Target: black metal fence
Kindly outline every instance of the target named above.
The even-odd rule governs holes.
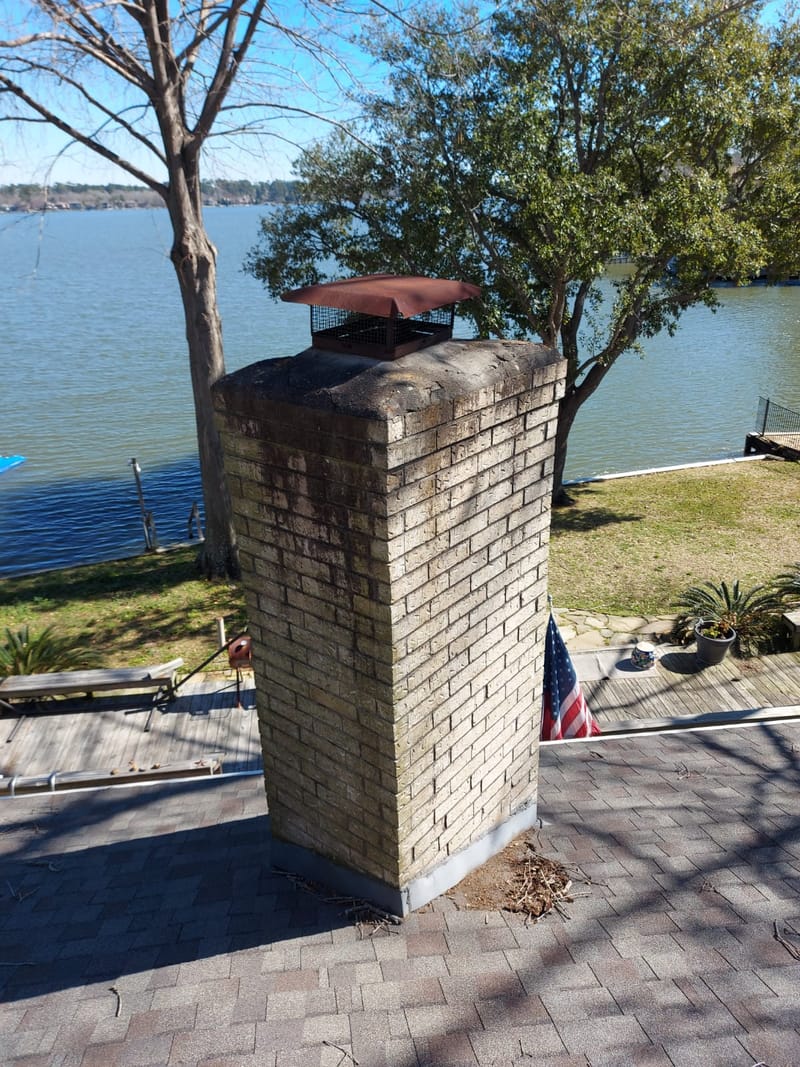
[[[756,423],[757,427],[757,432],[763,435],[776,434],[800,434],[800,413],[791,410],[773,402],[769,398],[759,397],[759,403]]]

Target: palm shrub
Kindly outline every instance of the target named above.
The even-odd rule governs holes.
[[[31,635],[27,625],[15,632],[6,628],[4,644],[0,646],[0,679],[12,675],[46,673],[86,668],[97,666],[99,658],[96,652],[88,646],[84,637],[57,635],[51,625],[37,635]]]
[[[792,569],[777,576],[774,588],[783,605],[790,608],[800,607],[800,561],[792,563]]]
[[[747,656],[771,646],[778,626],[778,615],[781,609],[781,598],[774,588],[760,585],[744,590],[736,579],[731,585],[724,581],[717,584],[709,581],[697,586],[688,587],[674,604],[682,611],[676,622],[674,633],[677,638],[686,641],[690,640],[698,626],[710,637],[726,637],[735,631],[736,637],[732,649],[738,656]]]

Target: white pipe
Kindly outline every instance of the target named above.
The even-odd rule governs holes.
[[[644,475],[662,473],[734,463],[758,461],[773,458],[768,456],[759,454],[759,455],[738,456],[715,460],[700,461],[670,466],[652,468],[616,473],[608,473],[564,482],[564,486],[578,485],[601,481],[640,476]]]

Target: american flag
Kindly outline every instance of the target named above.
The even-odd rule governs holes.
[[[601,733],[586,704],[571,658],[551,612],[547,628],[544,664],[543,695],[543,709],[541,739],[546,740],[592,736]]]

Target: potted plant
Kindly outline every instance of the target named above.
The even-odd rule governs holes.
[[[718,665],[723,660],[728,650],[733,644],[737,637],[737,632],[726,620],[708,621],[700,618],[694,626],[694,632],[696,643],[697,657],[702,666]]]
[[[675,603],[683,612],[676,624],[677,635],[687,639],[696,638],[698,659],[703,666],[720,664],[729,648],[733,647],[735,653],[744,656],[758,650],[774,626],[781,601],[774,591],[762,585],[744,590],[736,579],[730,586],[724,581],[718,584],[708,581],[699,586],[689,587]]]

